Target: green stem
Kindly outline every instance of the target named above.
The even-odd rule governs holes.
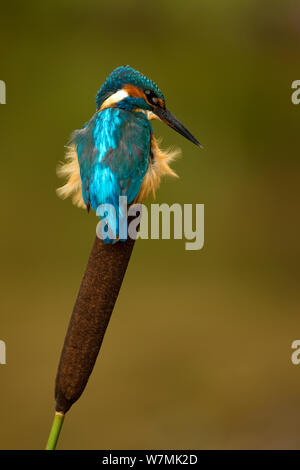
[[[54,419],[45,450],[55,450],[56,446],[61,430],[64,419],[64,414],[61,412],[56,412],[55,415]]]

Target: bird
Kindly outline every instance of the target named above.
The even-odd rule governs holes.
[[[101,237],[106,244],[126,239],[119,237],[119,221],[127,218],[127,208],[121,207],[119,200],[120,196],[127,196],[127,207],[133,204],[142,202],[152,193],[154,197],[164,175],[177,176],[170,164],[178,154],[177,150],[164,151],[160,148],[158,139],[155,137],[151,121],[155,119],[162,121],[196,145],[202,147],[199,142],[167,108],[164,95],[155,83],[140,72],[127,65],[115,68],[106,79],[96,95],[96,111],[89,121],[84,124],[82,128],[73,132],[68,144],[64,162],[58,167],[58,175],[67,179],[66,183],[56,191],[61,198],[71,197],[76,206],[96,211],[103,204],[110,204],[116,209],[115,217],[108,215],[106,222],[102,227]]]
[[[58,167],[58,175],[66,178],[66,183],[56,191],[61,198],[71,197],[74,204],[88,210],[93,209],[101,220],[101,234],[97,233],[80,286],[61,353],[55,384],[55,415],[46,448],[54,451],[61,429],[65,414],[83,393],[97,358],[134,246],[135,238],[121,235],[121,223],[128,222],[128,207],[145,199],[152,192],[154,196],[163,175],[177,176],[170,166],[178,151],[162,151],[154,134],[151,122],[154,119],[159,119],[201,148],[200,143],[177,119],[166,107],[164,95],[154,82],[141,73],[127,65],[115,68],[101,87],[96,96],[96,111],[89,121],[84,124],[82,128],[73,132],[68,144],[64,162]],[[109,214],[99,214],[98,209],[103,205],[111,205],[118,217],[113,217]],[[126,198],[127,203],[125,208],[120,203],[122,197]]]

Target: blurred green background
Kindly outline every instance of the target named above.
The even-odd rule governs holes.
[[[129,64],[155,80],[166,96],[168,107],[206,147],[203,152],[161,123],[154,123],[156,136],[163,136],[163,144],[182,147],[182,156],[173,166],[181,178],[164,180],[156,202],[205,203],[205,247],[200,251],[184,251],[184,241],[138,241],[97,363],[86,390],[67,416],[59,445],[59,449],[299,448],[300,390],[300,368],[291,363],[291,341],[300,338],[299,298],[299,260],[300,256],[299,129],[300,107],[291,103],[291,82],[300,78],[300,1],[174,0],[147,3],[133,0],[111,2],[58,0],[42,2],[7,2],[0,7],[0,78],[7,84],[7,105],[0,105],[1,203],[1,310],[0,339],[7,341],[7,365],[0,365],[0,445],[2,449],[43,449],[53,417],[53,391],[56,368],[69,319],[95,233],[96,217],[56,198],[55,188],[60,185],[55,173],[72,129],[77,129],[94,114],[96,92],[113,67]]]

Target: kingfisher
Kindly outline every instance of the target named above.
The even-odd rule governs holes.
[[[115,218],[107,216],[106,224],[103,225],[101,238],[107,243],[114,243],[120,239],[124,241],[119,235],[119,221],[123,218],[127,219],[127,210],[119,204],[120,196],[127,197],[127,207],[146,199],[151,192],[154,196],[160,184],[161,177],[165,175],[177,176],[169,165],[178,154],[177,150],[162,151],[154,135],[151,120],[156,119],[161,120],[180,134],[198,146],[202,147],[198,141],[166,107],[164,95],[154,82],[138,71],[128,65],[118,67],[111,72],[96,95],[96,112],[82,128],[73,132],[68,145],[64,163],[59,166],[58,175],[67,178],[66,184],[57,190],[59,196],[63,198],[70,197],[76,206],[97,211],[98,207],[109,204],[115,208]]]

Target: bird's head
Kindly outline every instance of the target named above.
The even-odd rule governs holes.
[[[157,118],[163,121],[179,133],[197,145],[201,147],[201,145],[195,137],[179,122],[175,116],[171,114],[166,107],[164,96],[160,90],[154,82],[146,77],[141,73],[133,69],[129,65],[119,67],[113,70],[100,89],[96,98],[97,112],[110,107],[116,107],[130,111],[140,111],[145,113],[149,119]]]

